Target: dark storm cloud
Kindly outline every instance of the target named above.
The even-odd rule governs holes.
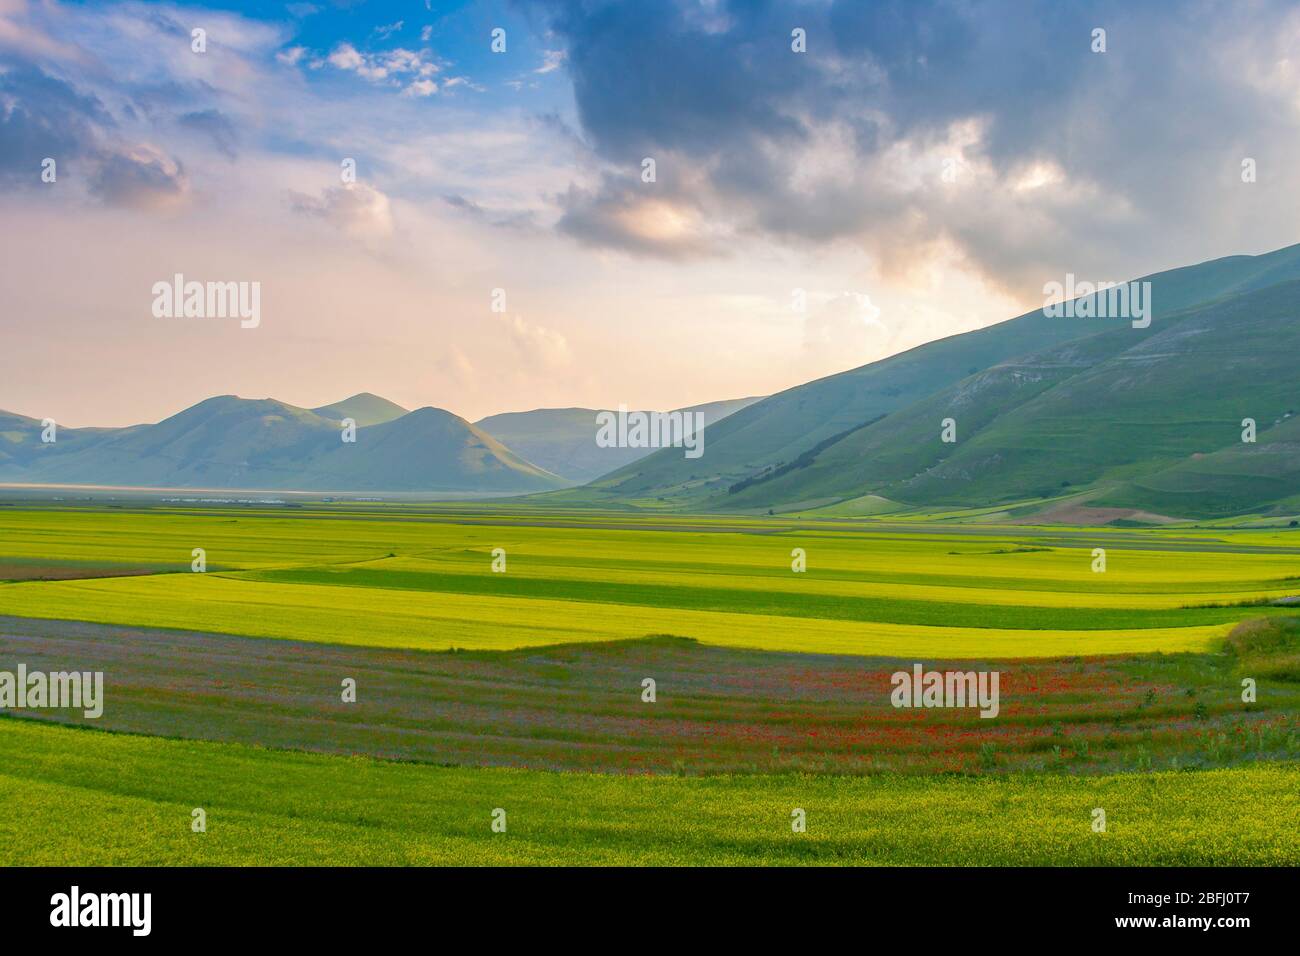
[[[685,204],[728,219],[737,232],[815,243],[850,237],[874,249],[887,242],[949,240],[988,274],[1026,274],[1088,245],[1105,261],[1123,262],[1124,251],[1148,248],[1157,230],[1178,236],[1200,230],[1237,229],[1253,215],[1280,244],[1298,239],[1284,220],[1295,208],[1293,188],[1281,210],[1265,198],[1265,188],[1244,196],[1235,170],[1244,155],[1266,154],[1272,170],[1285,169],[1288,149],[1298,145],[1296,96],[1259,80],[1300,55],[1300,22],[1287,2],[980,2],[976,0],[838,0],[832,3],[758,2],[656,4],[536,0],[544,18],[563,43],[584,139],[614,172],[597,192],[570,195],[560,227],[588,242],[645,252],[646,240],[626,235],[614,210],[631,198],[618,170],[633,170],[643,156],[666,157],[692,173]],[[942,189],[937,164],[944,150],[981,176],[979,190]],[[952,138],[964,122],[978,133],[960,153]],[[807,30],[807,54],[791,53],[790,31]],[[1046,187],[1025,186],[1035,166],[1052,171]],[[1106,29],[1107,53],[1091,51],[1092,29]],[[838,163],[818,174],[820,161]]]
[[[107,204],[135,208],[159,208],[182,198],[188,187],[180,164],[155,148],[123,141],[114,119],[98,98],[80,93],[70,84],[35,67],[23,66],[0,74],[0,180],[19,187],[41,188],[41,164],[45,158],[54,159],[60,182],[84,181],[90,195]]]
[[[638,153],[653,147],[698,151],[749,144],[756,135],[779,137],[801,135],[804,126],[778,106],[793,90],[804,86],[802,64],[788,56],[789,30],[760,11],[751,11],[743,27],[723,33],[706,32],[673,5],[567,4],[556,15],[554,28],[568,42],[567,68],[573,80],[580,121],[601,152],[612,157],[639,159]]]
[[[39,183],[40,163],[48,156],[59,162],[72,162],[96,151],[95,126],[112,126],[112,120],[98,99],[80,94],[68,84],[33,68],[19,68],[0,74],[0,179],[12,183]]]
[[[685,260],[720,254],[723,250],[722,243],[712,241],[701,226],[704,217],[702,211],[689,206],[689,198],[679,193],[665,206],[656,204],[664,201],[658,195],[647,193],[645,187],[614,181],[607,176],[595,191],[587,191],[573,185],[559,200],[563,213],[558,223],[558,230],[589,246],[614,248],[670,260]],[[654,228],[656,218],[670,212],[680,228],[668,230]],[[650,228],[637,228],[637,222],[648,224]]]

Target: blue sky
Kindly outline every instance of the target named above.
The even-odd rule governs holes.
[[[1121,280],[1222,255],[1261,252],[1299,241],[1300,9],[1279,0],[1060,3],[1001,0],[754,0],[747,2],[524,0],[517,2],[67,3],[0,0],[0,213],[18,242],[0,263],[4,346],[0,351],[0,408],[76,424],[123,424],[162,417],[212,394],[235,393],[315,406],[367,389],[411,406],[434,404],[470,417],[537,406],[667,407],[778,390],[1038,307],[1046,282]],[[265,315],[259,328],[154,319],[148,289],[179,271],[192,279],[260,281]],[[41,181],[41,163],[57,159],[57,181]],[[193,29],[206,30],[206,51],[191,49]],[[340,178],[345,160],[356,161],[356,182]],[[496,28],[506,33],[505,53],[490,48]],[[489,309],[496,289],[505,290],[505,310]],[[655,181],[643,180],[644,159],[656,161]]]

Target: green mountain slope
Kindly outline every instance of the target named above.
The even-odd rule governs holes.
[[[1241,444],[1241,420],[1247,416],[1268,424],[1300,408],[1300,389],[1295,376],[1295,356],[1300,348],[1300,282],[1287,282],[1191,310],[1142,339],[1022,402],[953,448],[952,454],[920,476],[893,485],[887,496],[915,502],[988,503],[1059,494],[1062,487],[1106,484],[1163,470],[1199,455]],[[1184,500],[1180,513],[1195,516],[1207,513],[1199,503]],[[1148,510],[1163,511],[1175,502],[1147,497]],[[1107,345],[1123,344],[1125,333],[1111,333]],[[1253,498],[1250,507],[1268,505],[1273,497]]]
[[[1059,495],[1091,486],[1111,486],[1186,462],[1189,467],[1214,449],[1240,444],[1241,418],[1256,417],[1261,429],[1294,413],[1300,397],[1291,377],[1292,355],[1300,340],[1300,282],[1290,282],[1176,314],[1145,330],[1116,330],[998,365],[848,436],[819,454],[808,467],[731,491],[729,507],[778,507],[801,500],[828,498],[838,500],[870,494],[921,506],[979,506]],[[1125,483],[1126,491],[1110,490],[1105,503],[1187,515],[1216,513],[1186,496],[1158,501],[1152,485],[1142,495]],[[1240,496],[1244,505],[1261,506],[1300,489],[1278,477],[1271,489],[1263,484]],[[955,420],[958,440],[950,445],[941,441],[941,421]],[[1229,460],[1262,458],[1228,453]],[[1272,451],[1286,459],[1284,444]]]
[[[1259,430],[1256,443],[1235,442],[1229,446],[1208,454],[1193,453],[1169,467],[1129,480],[1097,499],[1096,504],[1132,507],[1169,513],[1211,517],[1239,514],[1258,509],[1268,504],[1285,513],[1300,513],[1300,416],[1293,409],[1280,420],[1258,422]]]
[[[1167,326],[1187,322],[1193,306],[1300,278],[1300,245],[1264,255],[1230,257],[1151,276],[1154,319],[1149,329],[1134,329],[1126,319],[1048,318],[1039,310],[989,328],[934,342],[879,362],[797,387],[752,405],[708,431],[704,458],[690,461],[671,450],[660,451],[564,497],[571,501],[643,503],[654,498],[678,507],[710,508],[810,507],[874,492],[916,503],[983,503],[1049,493],[1103,478],[1125,479],[1141,470],[1141,462],[1165,467],[1195,450],[1194,433],[1180,438],[1145,433],[1145,420],[1128,421],[1084,377],[1065,390],[1064,384],[1126,351],[1160,339],[1150,352],[1135,351],[1127,367],[1131,377],[1178,341]],[[1062,469],[1041,464],[1071,452],[1085,433],[1121,449],[1139,449],[1143,440],[1156,442],[1155,455],[1122,453],[1095,469],[1067,461]],[[1190,378],[1212,360],[1191,343],[1178,352]],[[1288,291],[1269,300],[1268,328],[1285,327]],[[958,445],[940,443],[940,421],[948,416],[958,420]],[[1045,404],[1016,418],[1020,408],[1041,395]],[[1226,422],[1226,410],[1203,408],[1200,413]],[[1225,347],[1220,337],[1201,339],[1209,349]],[[1106,385],[1121,387],[1129,379],[1121,374]],[[1277,398],[1277,390],[1259,397],[1266,405]],[[1088,415],[1075,414],[1078,402]]]
[[[529,461],[574,483],[586,482],[645,457],[655,449],[600,447],[595,442],[597,409],[564,408],[500,414],[485,418],[475,423],[476,427],[497,439]],[[755,397],[709,403],[678,410],[687,413],[702,413],[706,428],[761,399]]]

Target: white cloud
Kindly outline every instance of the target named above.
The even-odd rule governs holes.
[[[437,92],[438,86],[434,81],[426,79],[421,79],[412,82],[402,92],[402,96],[427,97]]]
[[[402,48],[397,48],[377,53],[363,53],[347,42],[341,42],[324,60],[339,70],[353,72],[372,83],[408,75],[426,79],[440,72],[441,68],[437,63],[425,58],[422,53]]]
[[[546,74],[557,70],[565,60],[567,54],[562,50],[545,50],[543,57],[543,65],[533,72],[539,74]]]
[[[464,86],[469,89],[479,93],[486,92],[486,87],[471,81],[466,77],[462,76],[447,77],[442,83],[442,89],[445,91],[453,89],[460,86]]]
[[[364,65],[365,61],[358,51],[350,44],[345,42],[339,45],[327,58],[327,62],[339,69],[348,70],[355,70]]]
[[[389,197],[377,189],[363,183],[328,188],[318,197],[290,191],[290,205],[295,211],[323,219],[350,237],[361,240],[386,238],[393,233],[394,226]]]

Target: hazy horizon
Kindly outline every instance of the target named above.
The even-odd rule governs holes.
[[[343,396],[339,396],[326,401],[307,404],[291,401],[280,395],[242,395],[231,393],[204,396],[152,419],[120,423],[58,421],[60,427],[77,428],[122,428],[148,424],[155,424],[212,398],[229,397],[251,401],[271,400],[309,411],[334,405],[366,394],[382,399],[393,401],[390,397],[369,389]],[[586,409],[594,411],[617,410],[618,404],[608,405],[578,406],[574,405],[556,406],[540,406],[529,408],[510,408],[470,418],[451,408],[440,409],[459,416],[472,424],[498,415],[519,414],[537,411],[561,411],[573,409]],[[688,406],[675,406],[657,409],[643,408],[636,410],[668,412],[703,405],[712,405],[734,400],[760,400],[766,396],[741,395],[727,398],[709,400]],[[8,407],[0,402],[0,411],[31,417],[37,417],[26,413],[20,408]],[[424,408],[441,408],[432,405],[408,405],[395,401],[409,412]]]

